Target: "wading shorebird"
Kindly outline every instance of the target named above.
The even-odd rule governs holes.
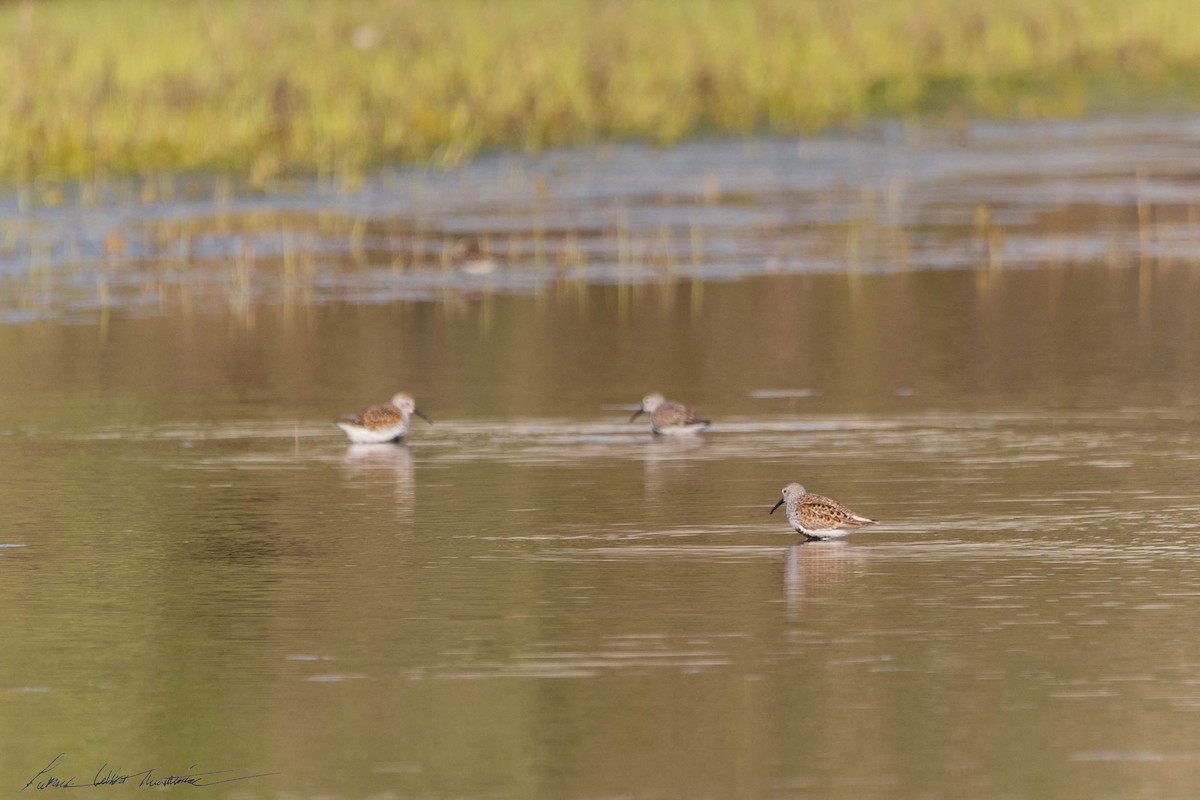
[[[629,420],[630,424],[643,413],[649,414],[651,432],[658,435],[676,435],[697,433],[710,425],[710,420],[701,418],[693,408],[684,404],[666,399],[661,393],[651,393],[644,397],[640,407]]]
[[[406,436],[409,426],[410,415],[414,414],[432,425],[432,421],[416,408],[413,397],[405,393],[397,393],[389,403],[369,407],[354,415],[348,415],[335,422],[347,435],[354,444],[370,444],[398,442]]]
[[[460,271],[464,274],[474,276],[488,275],[496,271],[498,264],[489,254],[485,253],[477,237],[467,237],[458,240],[452,250],[452,255]]]
[[[862,527],[876,524],[875,520],[859,515],[836,501],[822,495],[807,493],[804,487],[798,483],[791,483],[783,488],[781,498],[770,510],[771,515],[781,505],[786,504],[786,514],[791,527],[811,540],[836,538],[847,535]]]

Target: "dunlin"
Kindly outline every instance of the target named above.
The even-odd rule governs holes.
[[[710,420],[701,418],[693,408],[681,403],[665,399],[663,395],[658,393],[650,393],[643,398],[641,406],[628,421],[632,422],[643,413],[647,413],[650,418],[651,433],[667,435],[694,434],[709,426]]]
[[[841,537],[853,532],[861,527],[876,524],[875,520],[857,514],[836,501],[822,495],[807,493],[804,487],[798,483],[791,483],[783,488],[781,498],[770,510],[771,515],[781,504],[786,504],[787,518],[793,529],[811,539],[825,539]]]
[[[410,415],[415,414],[431,424],[431,420],[415,407],[415,401],[409,394],[397,393],[389,403],[369,407],[357,414],[344,417],[336,423],[348,436],[353,443],[360,444],[369,444],[397,442],[404,438],[408,431]]]
[[[474,237],[468,237],[459,240],[453,248],[452,254],[460,269],[465,275],[478,276],[487,275],[495,272],[498,266],[496,261],[489,254],[485,253],[478,239]]]

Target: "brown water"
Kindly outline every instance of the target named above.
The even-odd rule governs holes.
[[[0,787],[13,796],[60,752],[50,775],[84,784],[113,771],[278,773],[193,791],[206,797],[442,797],[1165,798],[1200,794],[1200,550],[1200,276],[1186,204],[1161,187],[1194,190],[1195,175],[1165,165],[1189,121],[1037,128],[975,143],[922,142],[921,157],[955,169],[908,173],[914,188],[890,225],[873,216],[849,250],[846,217],[863,220],[861,204],[822,218],[777,184],[820,183],[820,153],[858,149],[888,163],[916,145],[864,138],[806,143],[793,172],[762,154],[782,145],[691,145],[612,175],[597,161],[571,203],[628,219],[627,231],[597,231],[584,266],[539,266],[517,246],[490,276],[322,251],[312,230],[314,276],[288,283],[264,263],[225,284],[220,259],[179,262],[123,244],[102,258],[32,260],[14,243],[0,356]],[[843,542],[800,544],[771,506],[792,479],[883,522]],[[12,211],[12,236],[118,237],[128,244],[153,224],[114,203]],[[762,192],[742,200],[626,203],[603,190],[623,174],[635,188],[665,185],[688,154]],[[408,446],[350,447],[329,419],[405,388],[436,424],[416,422]],[[438,229],[493,238],[500,216],[480,218],[473,186],[495,166],[465,176],[389,178],[397,186],[431,182]],[[697,442],[654,440],[629,411],[651,389],[691,402],[715,422]],[[704,257],[647,263],[657,214],[698,221]],[[287,217],[288,196],[229,200],[230,231],[203,241],[243,242],[256,215]],[[205,227],[212,218],[180,201],[150,203],[163,225]],[[1058,189],[1033,166],[1053,141],[1076,156]],[[382,210],[365,222],[418,251],[397,212]],[[799,253],[802,246],[844,264],[857,252],[862,269],[828,271]],[[143,796],[136,780],[71,796]],[[752,217],[806,217],[795,225],[743,223],[737,204]],[[1146,157],[1116,166],[1096,153],[1114,150]],[[907,261],[888,258],[888,242],[909,242]],[[520,242],[554,238],[521,222]],[[954,198],[935,197],[935,183],[959,186]],[[815,194],[852,193],[836,181]]]

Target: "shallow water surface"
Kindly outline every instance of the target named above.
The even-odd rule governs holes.
[[[976,252],[958,264],[765,274],[782,239],[769,228],[715,271],[622,278],[620,257],[597,278],[556,276],[519,289],[501,274],[490,287],[438,266],[438,298],[408,295],[410,271],[364,303],[354,281],[392,266],[329,267],[326,294],[299,301],[253,278],[244,303],[218,304],[185,267],[178,292],[143,305],[110,284],[105,303],[65,287],[82,262],[52,265],[44,276],[45,302],[0,324],[0,743],[0,785],[13,794],[63,752],[51,775],[85,784],[103,770],[267,775],[205,788],[205,797],[612,797],[1077,798],[1190,797],[1200,790],[1200,641],[1192,630],[1200,608],[1200,263],[1138,246],[1138,197],[1098,190],[1112,165],[1080,153],[1058,190],[947,142],[927,158],[964,166],[949,216],[916,214],[934,252]],[[1107,211],[1074,219],[1076,240],[1126,242],[1114,258],[1083,249],[1058,259],[988,259],[968,196],[992,207],[1039,202],[1051,217],[1081,196]],[[800,543],[772,504],[793,479],[882,522],[841,542]],[[739,144],[710,167],[761,192],[744,206],[808,219],[787,236],[819,250],[847,240],[798,196],[772,200],[774,184],[826,180],[776,171],[738,174]],[[330,420],[403,388],[435,422],[415,421],[407,445],[350,446]],[[695,440],[654,439],[629,413],[651,389],[694,403],[715,425]],[[751,222],[702,203],[629,210],[630,231],[654,225],[655,214],[711,214],[731,231]],[[446,200],[429,213],[443,230],[488,231],[471,199]],[[876,150],[882,162],[897,158],[886,141],[806,144],[808,154]],[[649,186],[668,153],[598,185]],[[1149,124],[1105,147],[1154,153]],[[600,191],[579,199],[586,216],[608,208]],[[141,794],[124,784],[93,789],[98,797]],[[1155,186],[1193,178],[1162,171]],[[250,216],[273,201],[250,198]]]

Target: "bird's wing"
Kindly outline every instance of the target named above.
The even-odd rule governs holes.
[[[710,421],[699,416],[695,409],[682,403],[668,401],[658,408],[654,413],[655,422],[659,427],[666,426],[700,424],[709,424]]]
[[[384,404],[368,407],[355,415],[344,417],[341,421],[369,428],[382,428],[400,424],[403,420],[403,416],[399,409],[390,404]]]
[[[801,501],[798,510],[806,527],[814,530],[864,526],[874,524],[875,521],[857,514],[831,498],[814,494],[806,494]]]

